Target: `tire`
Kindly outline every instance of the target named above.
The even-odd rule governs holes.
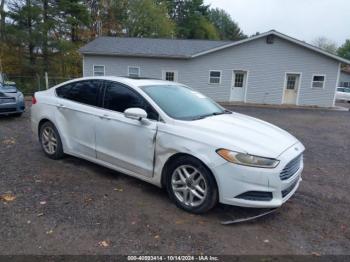
[[[48,121],[43,124],[40,128],[39,135],[39,139],[42,149],[47,157],[56,160],[60,159],[64,157],[64,154],[61,139],[58,132],[56,128],[52,123]]]
[[[22,113],[16,113],[12,115],[15,117],[21,117],[22,115]]]
[[[170,163],[166,170],[166,186],[170,199],[180,208],[188,212],[198,214],[207,212],[215,206],[218,201],[218,191],[215,179],[209,169],[199,160],[193,157],[185,155],[177,158]],[[193,194],[195,190],[196,194]],[[192,202],[191,199],[191,194],[192,196]]]

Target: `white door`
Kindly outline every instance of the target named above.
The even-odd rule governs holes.
[[[286,74],[286,78],[284,90],[284,96],[283,103],[286,104],[290,104],[294,105],[296,104],[298,91],[300,78],[300,74]]]
[[[87,81],[82,81],[76,82],[62,86],[56,89],[56,92],[58,96],[56,105],[57,109],[55,115],[56,121],[61,135],[66,144],[66,150],[72,153],[93,158],[96,158],[95,145],[95,126],[98,119],[98,109],[96,108],[97,104],[98,96],[102,81],[98,80],[91,80]]]
[[[247,83],[247,73],[246,71],[236,70],[234,71],[233,72],[233,77],[232,81],[231,90],[230,101],[244,101]]]
[[[130,88],[114,82],[106,82],[106,89],[104,97],[104,107],[107,109],[101,109],[102,113],[99,123],[96,127],[96,146],[97,158],[103,161],[125,170],[141,175],[151,177],[153,174],[153,167],[155,144],[155,140],[157,125],[157,114],[143,98],[143,97]],[[126,108],[136,107],[144,109],[148,114],[148,121],[142,121],[126,118],[123,113]]]

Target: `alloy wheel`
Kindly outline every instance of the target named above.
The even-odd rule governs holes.
[[[55,153],[57,149],[57,138],[55,132],[51,127],[48,126],[43,129],[41,139],[43,147],[46,153],[51,155],[55,154]]]
[[[177,199],[183,204],[187,206],[194,207],[200,206],[205,200],[208,192],[208,189],[206,180],[199,170],[195,167],[190,165],[182,165],[175,169],[172,175],[171,180],[172,189]]]

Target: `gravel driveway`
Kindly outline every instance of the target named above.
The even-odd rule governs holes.
[[[220,221],[233,217],[242,217],[255,214],[256,210],[237,208],[220,205],[206,215],[191,215],[175,207],[169,200],[164,190],[119,173],[73,157],[68,157],[59,161],[50,160],[44,156],[35,137],[31,134],[29,113],[25,113],[21,118],[0,117],[0,194],[3,198],[0,202],[0,254],[180,254],[350,254],[350,193],[350,113],[323,110],[277,109],[246,107],[234,107],[233,110],[269,121],[289,131],[301,140],[307,148],[305,155],[305,169],[301,186],[292,199],[276,212],[253,222],[228,226],[221,225]]]

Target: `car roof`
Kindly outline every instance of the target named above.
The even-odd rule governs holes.
[[[92,79],[105,80],[116,81],[127,85],[139,87],[143,86],[152,85],[176,85],[177,83],[175,82],[167,81],[156,79],[137,77],[139,78],[127,77],[107,76],[93,76],[91,77],[85,77],[74,79],[73,80],[67,82],[72,82],[86,80],[94,80]]]

